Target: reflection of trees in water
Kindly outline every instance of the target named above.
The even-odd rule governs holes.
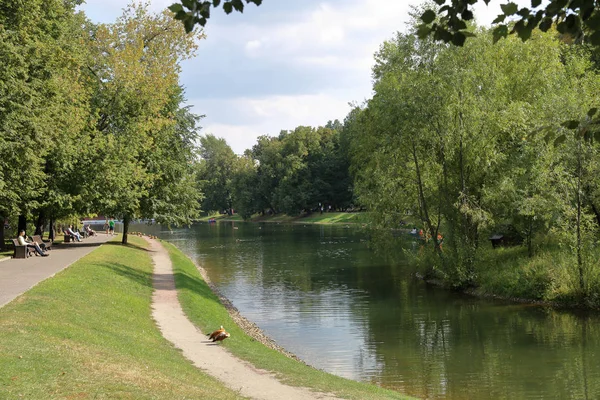
[[[600,372],[598,363],[592,364],[589,360],[597,359],[600,335],[597,315],[594,324],[588,323],[589,318],[582,318],[570,313],[542,309],[535,307],[491,304],[482,300],[454,298],[437,290],[422,289],[428,293],[415,292],[413,284],[409,289],[410,302],[400,303],[394,314],[371,320],[373,340],[378,356],[385,366],[380,381],[382,385],[401,389],[410,394],[430,398],[523,398],[541,396],[545,398],[597,398],[600,393]],[[386,308],[384,304],[370,305],[375,309]],[[369,313],[373,318],[379,314]]]

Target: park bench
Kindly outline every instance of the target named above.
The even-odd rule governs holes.
[[[32,240],[40,246],[44,251],[51,250],[51,243],[44,242],[40,235],[34,235],[32,238]]]
[[[19,244],[18,239],[12,239],[13,245],[14,245],[14,249],[13,258],[27,258],[27,257],[32,255],[35,251],[28,246]]]
[[[64,232],[64,243],[68,243],[72,241],[75,242],[75,240],[76,240],[74,236],[69,234],[66,232]]]

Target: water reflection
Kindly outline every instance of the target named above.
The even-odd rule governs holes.
[[[600,318],[594,314],[580,315],[533,306],[508,304],[475,299],[427,286],[410,276],[407,265],[387,263],[367,249],[362,231],[323,226],[234,224],[205,225],[158,234],[174,243],[206,268],[211,278],[243,314],[262,328],[281,345],[315,367],[352,379],[371,382],[422,398],[471,399],[590,399],[600,398]],[[136,227],[136,231],[153,229],[157,233],[159,227]]]

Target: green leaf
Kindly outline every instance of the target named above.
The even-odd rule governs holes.
[[[519,30],[518,35],[521,39],[524,42],[528,40],[531,36],[532,31],[532,27],[526,26]]]
[[[497,17],[493,22],[492,20],[492,24],[495,24],[500,23],[504,21],[506,17],[504,14],[501,14],[497,16]]]
[[[564,134],[556,138],[554,142],[554,146],[557,146],[565,142],[567,138]]]
[[[184,21],[185,19],[189,17],[189,15],[183,10],[181,10],[176,13],[174,17],[177,20]]]
[[[452,39],[452,43],[457,46],[461,47],[463,46],[466,39],[466,36],[461,32],[457,32],[453,35]]]
[[[183,11],[183,7],[181,4],[177,3],[175,3],[168,7],[169,10],[176,14],[180,11]]]
[[[539,6],[542,2],[541,0],[532,0],[531,3],[532,8],[535,8]]]
[[[193,9],[196,3],[195,4],[195,0],[181,0],[181,3],[187,8],[191,10]]]
[[[436,40],[441,40],[447,43],[453,40],[453,34],[447,30],[440,26],[439,25],[435,31],[434,36],[435,41]]]
[[[493,43],[496,43],[499,39],[504,38],[506,38],[508,34],[508,29],[507,25],[498,25],[493,31]]]
[[[562,123],[561,126],[562,126],[568,129],[575,129],[579,127],[579,121],[577,120],[570,120]]]
[[[432,10],[427,10],[422,14],[421,19],[425,24],[429,24],[435,20],[436,15],[434,11]]]
[[[194,25],[195,21],[194,21],[193,17],[190,16],[183,21],[186,33],[190,33],[194,29]]]
[[[591,118],[597,113],[598,109],[599,108],[591,108],[587,113],[588,117]]]
[[[503,13],[507,16],[513,15],[517,13],[518,11],[518,6],[516,3],[510,2],[509,3],[500,5],[501,8]]]
[[[543,21],[539,24],[539,28],[542,32],[546,32],[551,28],[552,24],[552,19],[548,17],[547,17],[542,20]]]
[[[599,143],[600,143],[600,131],[596,131],[594,134],[594,140]]]
[[[230,14],[232,12],[233,8],[232,4],[229,2],[227,2],[223,4],[223,8],[226,14]]]
[[[243,0],[231,0],[232,5],[235,10],[241,13],[243,13],[244,5],[242,1]]]
[[[440,6],[445,3],[445,0],[434,0],[436,4],[440,5]]]
[[[213,5],[214,7],[218,7],[220,4],[221,0],[213,0]]]
[[[420,39],[424,39],[431,33],[432,29],[428,26],[425,24],[420,24],[417,28],[417,35]]]
[[[473,14],[469,9],[468,11],[467,9],[463,11],[461,15],[461,18],[466,21],[472,20],[474,18]]]

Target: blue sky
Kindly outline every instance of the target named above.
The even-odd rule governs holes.
[[[282,130],[292,129],[300,125],[318,126],[334,119],[343,119],[350,109],[349,102],[360,103],[371,96],[371,69],[374,53],[383,41],[392,37],[395,31],[404,31],[410,5],[420,5],[421,0],[396,1],[382,0],[264,0],[262,6],[248,5],[243,14],[236,13],[226,16],[222,10],[214,11],[205,30],[207,38],[202,40],[196,58],[183,62],[181,82],[186,89],[187,100],[195,113],[205,115],[202,132],[225,138],[234,151],[239,154],[254,144],[259,135],[277,135]],[[127,0],[88,0],[81,8],[93,22],[110,23],[118,17]],[[481,0],[476,7],[476,18],[483,24],[489,24],[499,13],[499,4],[505,1],[493,1],[486,7]],[[158,12],[172,4],[174,0],[151,0],[151,9]],[[530,1],[521,0],[516,2],[528,6]]]

